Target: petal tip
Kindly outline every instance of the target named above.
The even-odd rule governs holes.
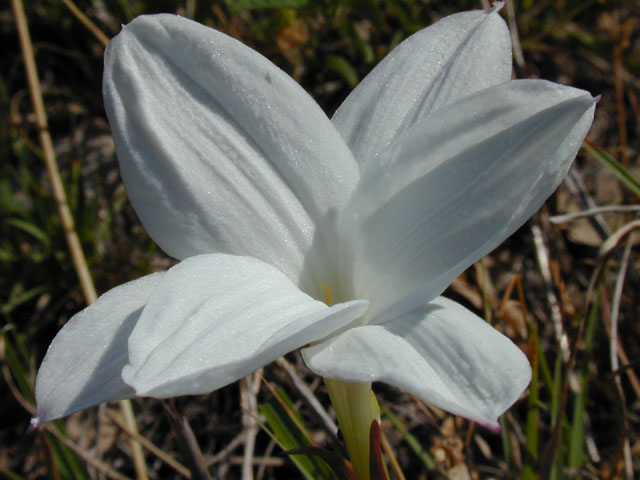
[[[495,434],[499,434],[502,430],[502,428],[498,421],[496,420],[495,422],[489,423],[475,422],[477,423],[491,432]]]
[[[489,9],[490,14],[492,12],[498,12],[503,8],[505,4],[505,0],[501,0],[493,2],[492,6],[493,7]]]
[[[30,419],[29,425],[27,429],[27,433],[33,432],[35,430],[43,423],[40,418],[40,417],[37,416]]]

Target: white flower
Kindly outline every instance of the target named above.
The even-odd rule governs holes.
[[[139,395],[160,398],[209,392],[236,380],[292,350],[301,348],[308,367],[324,377],[357,382],[385,381],[451,412],[496,428],[498,416],[516,400],[531,379],[527,358],[513,343],[463,307],[439,296],[455,277],[513,233],[559,185],[591,124],[595,102],[587,92],[538,80],[511,81],[510,41],[506,26],[495,9],[455,14],[410,37],[385,58],[340,107],[331,121],[292,79],[256,52],[221,33],[185,19],[165,14],[134,19],[109,45],[105,57],[104,98],[128,195],[148,232],[168,254],[183,261],[164,273],[155,273],[113,289],[70,320],[53,341],[37,377],[37,420],[47,421],[104,401]],[[334,301],[324,303],[330,290]]]

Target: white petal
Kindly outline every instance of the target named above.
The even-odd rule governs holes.
[[[303,349],[302,353],[306,363],[316,373],[331,378],[355,382],[381,381],[393,385],[454,414],[463,416],[494,429],[498,429],[497,417],[514,403],[530,382],[531,371],[527,358],[511,341],[474,314],[455,302],[441,297],[422,309],[382,325],[370,325],[351,329],[322,343]]]
[[[146,302],[164,274],[156,273],[114,288],[98,298],[94,303],[71,318],[53,340],[39,369],[36,384],[37,421],[42,423],[106,401],[134,397],[134,391],[121,380],[121,371],[128,361],[127,340],[137,321]]]
[[[361,318],[369,304],[365,301],[354,301],[329,307],[304,294],[277,269],[251,257],[239,257],[219,254],[191,257],[169,270],[151,297],[129,339],[130,363],[123,371],[123,379],[135,389],[137,394],[162,398],[180,395],[206,393],[232,382],[285,354],[310,342],[319,340]]]
[[[453,102],[466,95],[510,80],[512,70],[510,37],[507,27],[495,9],[484,11],[470,11],[449,16],[410,37],[393,50],[363,81],[349,96],[336,112],[332,120],[352,149],[357,160],[362,165],[380,153],[398,135],[427,116],[434,110]]]
[[[352,240],[353,275],[352,298],[374,299],[369,314],[377,323],[396,317],[440,294],[453,279],[471,264],[489,252],[521,226],[557,187],[566,173],[592,122],[595,100],[586,92],[542,81],[524,80],[510,82],[472,95],[439,110],[398,139],[390,148],[366,166],[357,190],[347,208],[341,228]]]
[[[306,92],[282,71],[256,52],[224,34],[181,17],[170,15],[138,16],[109,44],[105,58],[104,89],[105,103],[129,197],[148,232],[168,254],[181,259],[198,254],[220,252],[252,256],[277,266],[295,280],[303,269],[316,266],[306,253],[312,243],[324,243],[315,226],[323,223],[327,214],[343,204],[357,179],[357,166],[348,148],[328,118]]]

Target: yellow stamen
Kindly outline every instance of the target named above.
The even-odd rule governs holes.
[[[324,290],[325,294],[325,303],[329,306],[333,305],[332,304],[332,297],[333,297],[331,289],[328,285],[324,284],[320,284],[321,288]]]

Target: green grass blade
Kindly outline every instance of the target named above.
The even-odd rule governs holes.
[[[555,424],[557,418],[559,413],[562,400],[563,388],[563,363],[562,354],[558,353],[555,360],[552,389],[551,390],[552,394],[551,401],[551,425]]]
[[[544,387],[548,389],[549,391],[553,391],[553,388],[555,379],[554,375],[552,375],[550,367],[543,350],[541,343],[538,340],[537,345],[537,356],[539,369],[539,373],[544,383]]]
[[[33,389],[33,377],[29,359],[19,334],[14,329],[8,328],[2,334],[2,341],[4,349],[5,362],[18,389],[23,398],[31,405],[35,405],[35,399]]]
[[[327,67],[335,72],[343,78],[348,84],[353,89],[359,82],[359,77],[355,69],[343,56],[332,55],[327,58]]]
[[[499,417],[499,422],[501,426],[501,430],[500,432],[503,451],[503,455],[506,466],[506,472],[509,473],[511,472],[513,464],[512,456],[511,445],[509,437],[509,431],[508,424],[504,415]]]
[[[564,373],[563,368],[563,361],[562,354],[558,353],[555,359],[552,388],[551,386],[551,401],[550,412],[551,420],[550,425],[555,425],[559,415],[562,402]],[[556,451],[554,457],[554,462],[550,469],[550,476],[549,480],[561,480],[563,477],[564,451],[560,447],[563,443],[565,429],[560,427],[558,441],[556,447]]]
[[[539,392],[539,363],[538,359],[539,341],[537,324],[533,323],[530,330],[531,340],[534,344],[533,352],[535,352],[535,356],[532,360],[532,377],[529,389],[527,414],[526,429],[526,438],[525,459],[522,478],[525,480],[535,480],[537,477],[536,473],[538,460],[539,422],[540,413],[539,412],[540,403]]]
[[[567,466],[572,469],[578,469],[582,467],[585,457],[584,453],[585,449],[585,429],[586,403],[589,381],[589,367],[597,323],[600,312],[599,294],[594,301],[585,327],[584,342],[584,355],[580,365],[579,378],[579,384],[580,390],[576,396],[573,408],[573,413],[568,441],[569,442]]]
[[[5,220],[6,224],[14,227],[25,232],[33,237],[44,245],[49,246],[50,242],[49,235],[41,229],[35,225],[27,221],[21,219],[15,218],[9,218]]]
[[[386,405],[380,403],[380,408],[383,415],[389,419],[396,429],[401,435],[409,446],[423,463],[428,471],[435,471],[437,467],[435,462],[428,452],[424,449],[418,440],[411,434],[407,428],[390,410]]]
[[[42,285],[23,292],[21,287],[11,294],[9,299],[0,307],[0,312],[4,315],[9,315],[14,309],[36,297],[48,291],[48,286]]]
[[[81,480],[88,480],[89,478],[83,463],[76,453],[68,447],[60,442],[53,434],[46,432],[44,434],[50,447],[51,456],[54,467],[61,477],[59,478]],[[66,436],[65,430],[61,421],[53,421],[53,426],[59,431]]]
[[[31,405],[35,405],[35,398],[33,388],[34,369],[31,364],[30,358],[21,334],[10,328],[3,331],[2,338],[6,363],[13,379],[25,401]],[[52,468],[60,474],[59,478],[83,480],[89,478],[83,462],[74,451],[63,444],[51,434],[45,431],[44,435],[51,454]],[[66,434],[62,421],[56,421],[51,424],[65,436]]]
[[[259,411],[265,419],[268,428],[262,427],[278,444],[285,451],[312,445],[308,440],[308,431],[302,419],[298,414],[293,403],[281,388],[276,391],[280,401],[275,400],[259,405]],[[322,461],[314,456],[297,454],[289,456],[306,480],[331,480],[335,478],[329,467]]]
[[[2,468],[0,468],[0,478],[5,478],[9,480],[26,480],[22,477],[14,472],[10,470]]]
[[[583,146],[590,155],[611,171],[616,178],[636,195],[640,196],[640,181],[628,170],[612,156],[604,150],[597,149],[585,143]]]

